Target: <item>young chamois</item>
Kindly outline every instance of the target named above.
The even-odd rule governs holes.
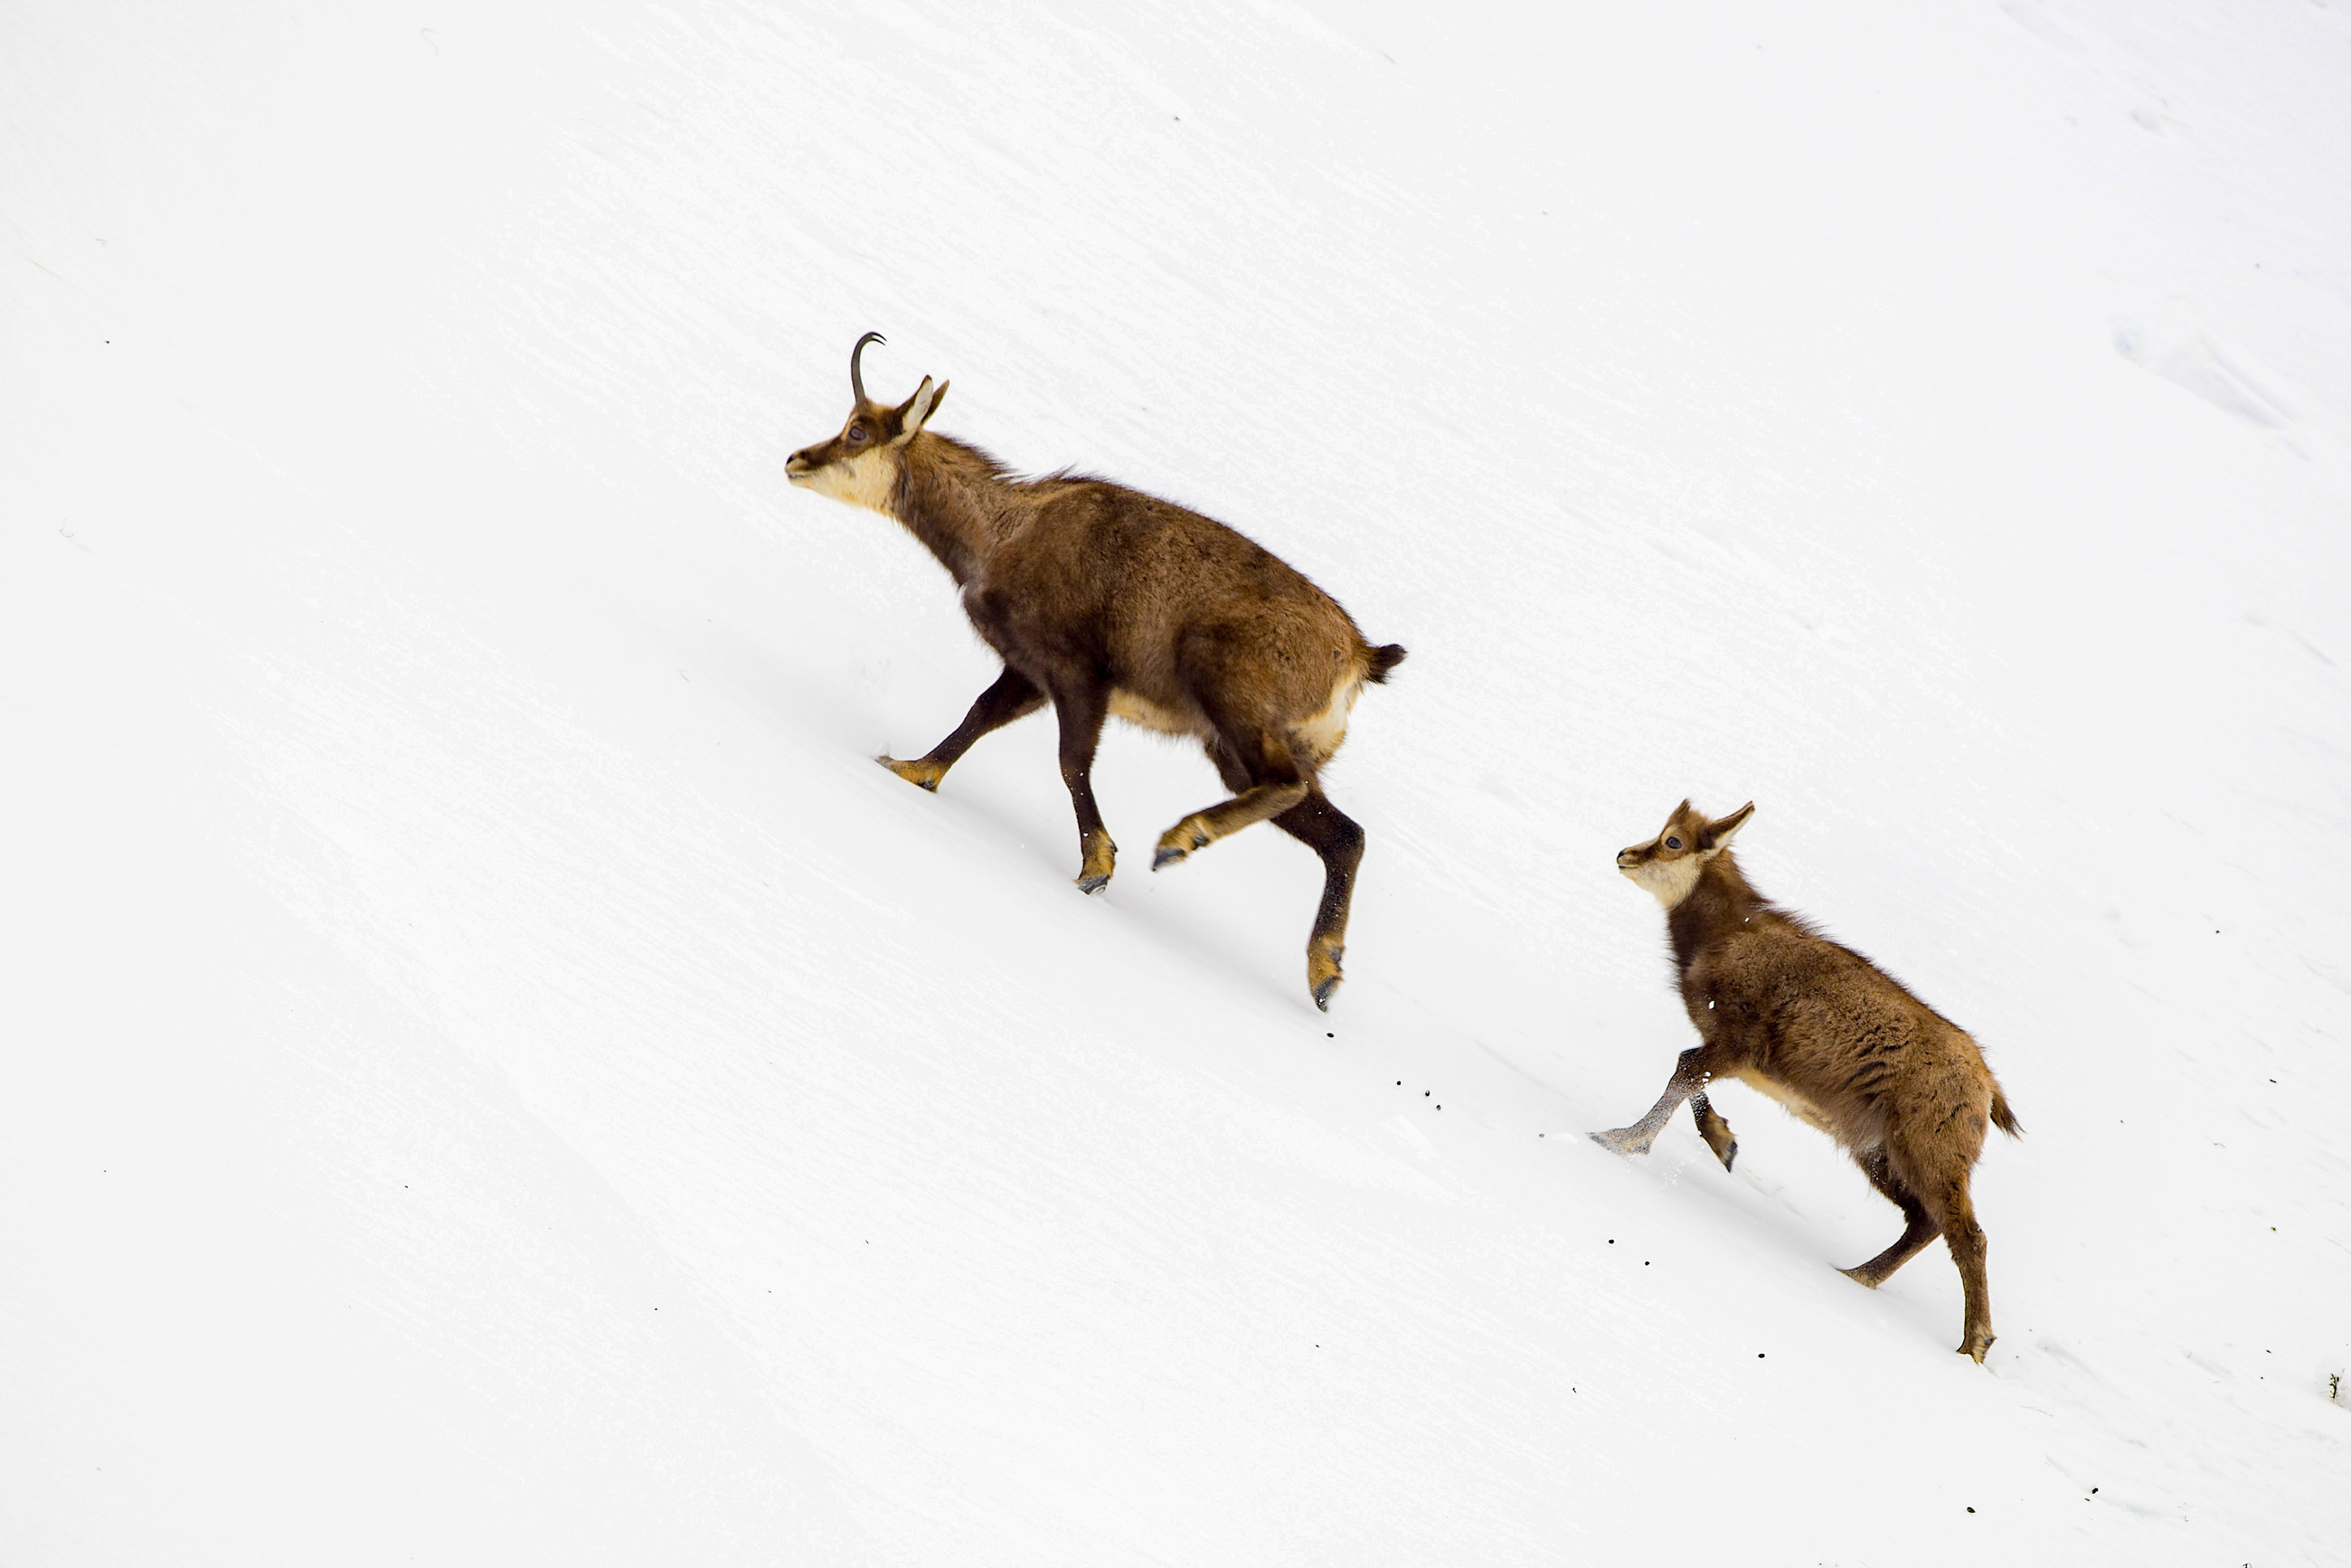
[[[1322,793],[1316,777],[1343,742],[1351,708],[1364,683],[1382,683],[1406,654],[1402,645],[1369,646],[1341,605],[1272,554],[1225,525],[1166,501],[1104,480],[1063,473],[1023,481],[979,449],[926,429],[948,387],[929,379],[895,408],[869,399],[862,386],[859,356],[881,334],[867,332],[852,350],[852,410],[838,435],[791,455],[786,468],[790,483],[893,517],[930,550],[956,580],[967,618],[1005,666],[950,734],[919,760],[876,759],[902,778],[929,791],[980,737],[1052,702],[1060,726],[1060,768],[1074,804],[1082,861],[1076,885],[1091,894],[1110,882],[1116,854],[1091,790],[1090,769],[1106,716],[1200,741],[1233,798],[1186,816],[1159,839],[1154,871],[1266,819],[1316,851],[1325,865],[1324,892],[1307,949],[1307,985],[1322,1009],[1338,986],[1350,902],[1365,834]]]
[[[1592,1135],[1622,1154],[1644,1154],[1682,1101],[1690,1101],[1698,1132],[1728,1170],[1738,1144],[1703,1092],[1709,1081],[1735,1077],[1768,1095],[1846,1148],[1876,1189],[1902,1210],[1907,1225],[1900,1239],[1874,1260],[1842,1272],[1874,1289],[1939,1234],[1946,1239],[1963,1281],[1965,1322],[1961,1352],[1980,1364],[1993,1339],[1985,1269],[1986,1239],[1971,1207],[1969,1180],[1991,1124],[2014,1137],[2021,1129],[1972,1039],[1862,956],[1822,936],[1803,919],[1768,902],[1745,881],[1728,846],[1753,812],[1752,803],[1713,821],[1683,800],[1654,840],[1619,852],[1617,868],[1663,904],[1682,998],[1703,1043],[1683,1053],[1662,1097],[1635,1125]]]

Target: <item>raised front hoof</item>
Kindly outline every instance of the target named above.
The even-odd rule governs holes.
[[[906,761],[896,759],[884,753],[874,758],[878,763],[902,779],[927,791],[935,792],[946,770],[924,760]]]
[[[1113,873],[1116,846],[1104,835],[1097,841],[1084,845],[1082,867],[1074,883],[1082,894],[1092,894],[1109,883]]]
[[[1650,1151],[1651,1140],[1638,1135],[1633,1128],[1600,1131],[1588,1134],[1593,1141],[1618,1154],[1627,1155],[1645,1155]]]
[[[1196,816],[1185,820],[1165,833],[1155,848],[1153,863],[1154,872],[1186,858],[1191,852],[1206,847],[1210,841],[1207,828]]]
[[[1341,961],[1343,949],[1335,947],[1310,951],[1308,964],[1308,984],[1311,994],[1319,1010],[1328,1012],[1331,999],[1342,984]]]
[[[1725,1146],[1714,1148],[1714,1152],[1727,1173],[1731,1171],[1740,1147],[1734,1139]]]
[[[1979,1365],[1983,1364],[1987,1353],[1996,1337],[1987,1331],[1979,1334],[1970,1336],[1958,1350],[1958,1354],[1970,1357]]]

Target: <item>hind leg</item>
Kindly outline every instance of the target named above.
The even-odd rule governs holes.
[[[1308,946],[1308,984],[1318,1008],[1324,1010],[1341,981],[1340,970],[1355,873],[1360,861],[1364,837],[1361,827],[1328,801],[1317,787],[1311,786],[1307,799],[1274,818],[1274,824],[1316,851],[1324,862],[1326,875],[1322,899]],[[1227,787],[1238,794],[1250,787],[1250,775],[1233,746],[1219,737],[1207,744],[1207,750]]]
[[[1987,1240],[1974,1216],[1966,1176],[1962,1174],[1936,1195],[1941,1228],[1962,1280],[1964,1299],[1963,1340],[1958,1350],[1980,1364],[1995,1338],[1992,1331],[1986,1266]]]
[[[1317,788],[1311,785],[1305,799],[1272,819],[1278,827],[1314,849],[1325,865],[1325,886],[1307,950],[1307,982],[1318,1009],[1327,1011],[1329,1000],[1342,981],[1341,966],[1354,879],[1365,841],[1363,829],[1329,801]]]
[[[1839,1271],[1874,1290],[1941,1232],[1939,1227],[1917,1197],[1893,1177],[1883,1146],[1855,1157],[1875,1188],[1901,1209],[1907,1221],[1904,1234],[1880,1255],[1859,1266]]]
[[[1218,744],[1246,770],[1250,785],[1226,801],[1188,815],[1162,835],[1155,853],[1154,871],[1187,858],[1190,853],[1248,826],[1282,814],[1306,799],[1311,787],[1285,740],[1270,733],[1250,731],[1218,723]]]

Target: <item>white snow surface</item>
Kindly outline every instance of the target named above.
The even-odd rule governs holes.
[[[16,1564],[281,1563],[2324,1563],[2351,1557],[2351,8],[2335,0],[1428,7],[1392,4],[488,0],[460,7],[11,0],[0,16],[0,1554]],[[1303,990],[1314,858],[1266,828],[1153,876],[1150,842],[1220,790],[1196,750],[1114,730],[1095,775],[1123,869],[1089,900],[1047,716],[984,741],[934,799],[870,762],[928,748],[995,673],[935,562],[890,522],[787,487],[784,456],[839,427],[852,338],[878,395],[952,378],[938,425],[1034,472],[1073,463],[1203,507],[1301,567],[1411,661],[1365,696],[1329,786],[1371,836],[1341,994],[1326,1019]],[[1980,1039],[2026,1128],[1979,1167],[1999,1341],[1983,1369],[1959,1356],[1959,1281],[1939,1244],[1874,1294],[1840,1277],[1900,1226],[1825,1139],[1734,1086],[1735,1176],[1678,1120],[1642,1162],[1583,1139],[1646,1109],[1687,1043],[1654,905],[1612,867],[1680,799],[1760,808],[1740,851],[1757,884],[1881,961]]]

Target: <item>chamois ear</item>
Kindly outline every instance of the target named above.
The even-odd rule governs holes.
[[[1718,851],[1727,847],[1750,817],[1755,808],[1751,801],[1729,815],[1708,823],[1700,832],[1699,841],[1702,849],[1708,852]]]
[[[897,411],[901,428],[893,444],[903,444],[912,440],[935,411],[946,390],[946,383],[941,382],[935,388],[932,380],[926,376],[912,398]]]

